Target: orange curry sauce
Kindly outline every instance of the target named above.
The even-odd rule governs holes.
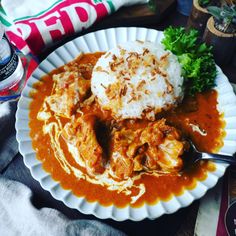
[[[60,181],[62,188],[72,190],[75,195],[79,196],[83,196],[90,202],[96,201],[105,206],[113,204],[119,207],[124,207],[130,203],[130,196],[127,196],[123,193],[118,193],[115,191],[110,191],[99,185],[95,185],[80,179],[79,181],[73,174],[67,174],[62,168],[54,156],[53,150],[50,145],[50,139],[48,135],[44,135],[42,129],[44,122],[37,119],[37,114],[43,103],[45,96],[50,95],[53,86],[52,75],[60,72],[64,69],[60,68],[42,78],[41,82],[35,84],[36,91],[31,94],[33,99],[30,105],[30,120],[29,125],[31,130],[30,135],[32,139],[33,147],[36,151],[38,159],[42,161],[44,169],[51,174],[54,179]],[[209,151],[217,150],[223,145],[224,129],[224,122],[221,115],[217,112],[217,93],[214,89],[202,94],[197,94],[196,98],[186,98],[182,105],[173,111],[161,115],[166,118],[168,123],[177,127],[186,135],[190,136],[196,145],[200,150]],[[167,201],[174,195],[182,195],[185,189],[193,189],[196,185],[196,181],[206,179],[208,171],[215,171],[215,165],[209,162],[199,163],[195,165],[180,175],[164,175],[157,177],[147,175],[143,175],[136,183],[141,182],[145,184],[146,190],[145,194],[140,197],[132,206],[137,207],[141,206],[145,202],[149,204],[154,204],[159,200]],[[90,63],[94,65],[99,57],[103,54],[95,53],[93,54],[85,54],[77,60],[81,63]],[[68,161],[75,167],[79,165],[73,159],[64,144],[63,148],[68,157]],[[92,105],[88,112],[92,112],[96,115],[100,116],[104,114]],[[205,135],[200,135],[199,132],[193,131],[191,124],[197,124]],[[137,190],[132,189],[133,193]]]

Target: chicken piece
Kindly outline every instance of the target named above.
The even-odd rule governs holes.
[[[180,134],[176,129],[165,124],[165,120],[163,119],[154,122],[150,122],[146,128],[136,130],[124,128],[114,131],[112,139],[112,153],[110,162],[111,168],[115,176],[120,179],[126,179],[132,176],[137,171],[147,170],[148,171],[156,170],[162,172],[168,172],[177,171],[182,168],[183,163],[180,157],[182,155],[184,148],[184,142],[180,141]]]
[[[180,141],[176,140],[173,140],[166,138],[164,142],[165,143],[160,144],[159,146],[159,150],[161,153],[160,158],[158,163],[163,171],[172,172],[180,170],[182,168],[183,162],[181,158],[178,158],[183,154],[184,148],[184,143]]]
[[[112,169],[113,172],[118,179],[126,179],[132,175],[133,173],[134,166],[134,162],[133,159],[125,156],[122,156],[121,153],[117,152],[113,153],[110,165]]]
[[[100,174],[104,172],[105,168],[104,169],[105,161],[104,154],[102,148],[99,144],[96,137],[94,126],[95,126],[96,116],[86,115],[85,116],[78,118],[75,123],[67,123],[63,130],[62,136],[66,142],[68,142],[77,148],[79,154],[83,161],[88,172],[93,175],[96,174]]]
[[[136,143],[135,145],[135,140],[139,141],[138,140],[138,132],[134,132],[131,130],[124,128],[119,131],[114,131],[111,146],[111,151],[112,155],[110,161],[110,165],[113,172],[117,178],[122,179],[128,178],[128,177],[132,175],[134,167],[134,164],[133,157],[136,151],[137,147]]]
[[[85,79],[81,77],[79,72],[64,72],[53,76],[54,84],[53,92],[51,96],[48,96],[45,100],[48,105],[49,105],[50,109],[58,115],[63,117],[70,118],[74,113],[78,107],[80,103],[81,102],[85,99],[90,90],[90,80],[85,80]]]
[[[176,171],[181,169],[183,164],[181,158],[178,158],[183,154],[184,148],[184,142],[180,142],[180,135],[178,131],[173,127],[166,125],[164,119],[151,123],[144,129],[140,138],[142,143],[148,143],[148,148],[146,152],[146,158],[144,166],[148,169],[153,170],[158,170],[166,172],[172,171]]]

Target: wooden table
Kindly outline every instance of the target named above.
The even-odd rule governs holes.
[[[124,221],[126,222],[117,222],[112,220],[99,220],[101,221],[121,230],[129,235],[141,236],[146,235],[163,235],[161,236],[170,235],[193,235],[195,222],[199,203],[199,201],[196,201],[188,207],[181,209],[175,213],[170,215],[165,215],[155,220],[144,220],[140,222]],[[23,163],[22,156],[18,153],[12,162],[7,166],[3,172],[3,175],[11,179],[19,181],[30,187],[34,194],[32,200],[33,204],[38,208],[49,207],[57,209],[71,219],[98,219],[93,216],[81,214],[79,211],[68,208],[61,202],[56,200],[46,191],[42,189],[38,182],[33,179],[29,171]],[[150,18],[146,21],[130,21],[128,25],[140,26],[162,30],[170,25],[177,26],[184,26],[188,18],[178,13],[175,9],[175,5],[171,4],[168,10],[165,14],[156,18]],[[229,78],[231,82],[236,82],[236,68],[231,65],[223,66],[223,70]],[[108,27],[112,25],[112,17],[109,17],[104,24],[99,23],[90,29],[89,31],[102,28]],[[127,22],[115,21],[117,26],[127,26]],[[13,124],[9,124],[9,128],[13,128]],[[118,13],[113,17],[118,17],[120,13]],[[46,56],[45,53],[42,58]]]

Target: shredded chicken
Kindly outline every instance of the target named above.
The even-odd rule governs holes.
[[[100,174],[104,172],[105,168],[104,169],[105,161],[104,154],[102,149],[97,140],[94,127],[95,125],[96,119],[94,116],[86,115],[79,118],[74,122],[67,123],[63,129],[62,136],[65,140],[67,142],[71,144],[77,148],[79,153],[85,164],[87,171],[91,174]]]
[[[154,122],[150,122],[146,128],[142,129],[141,128],[136,130],[125,128],[120,129],[113,132],[112,143],[112,153],[110,163],[113,172],[118,179],[126,179],[132,176],[135,172],[144,170],[149,171],[155,170],[163,172],[167,172],[181,170],[183,163],[180,157],[183,153],[184,149],[184,143],[180,139],[180,134],[176,129],[165,124],[165,120],[163,119]]]
[[[59,74],[54,75],[53,77],[54,83],[55,81],[53,91],[51,96],[46,97],[45,101],[49,105],[51,110],[56,114],[60,116],[70,118],[74,113],[79,106],[82,101],[86,98],[90,90],[90,80],[88,80],[84,79],[78,71],[74,72],[72,72],[66,71]]]

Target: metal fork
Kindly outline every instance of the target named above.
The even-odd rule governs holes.
[[[191,140],[188,140],[190,147],[189,151],[186,152],[184,159],[187,163],[187,165],[190,165],[196,163],[197,161],[204,160],[208,160],[216,162],[220,162],[227,163],[232,165],[236,165],[236,153],[235,153],[232,155],[223,154],[219,153],[210,153],[202,152],[198,151],[194,144],[193,144]]]

